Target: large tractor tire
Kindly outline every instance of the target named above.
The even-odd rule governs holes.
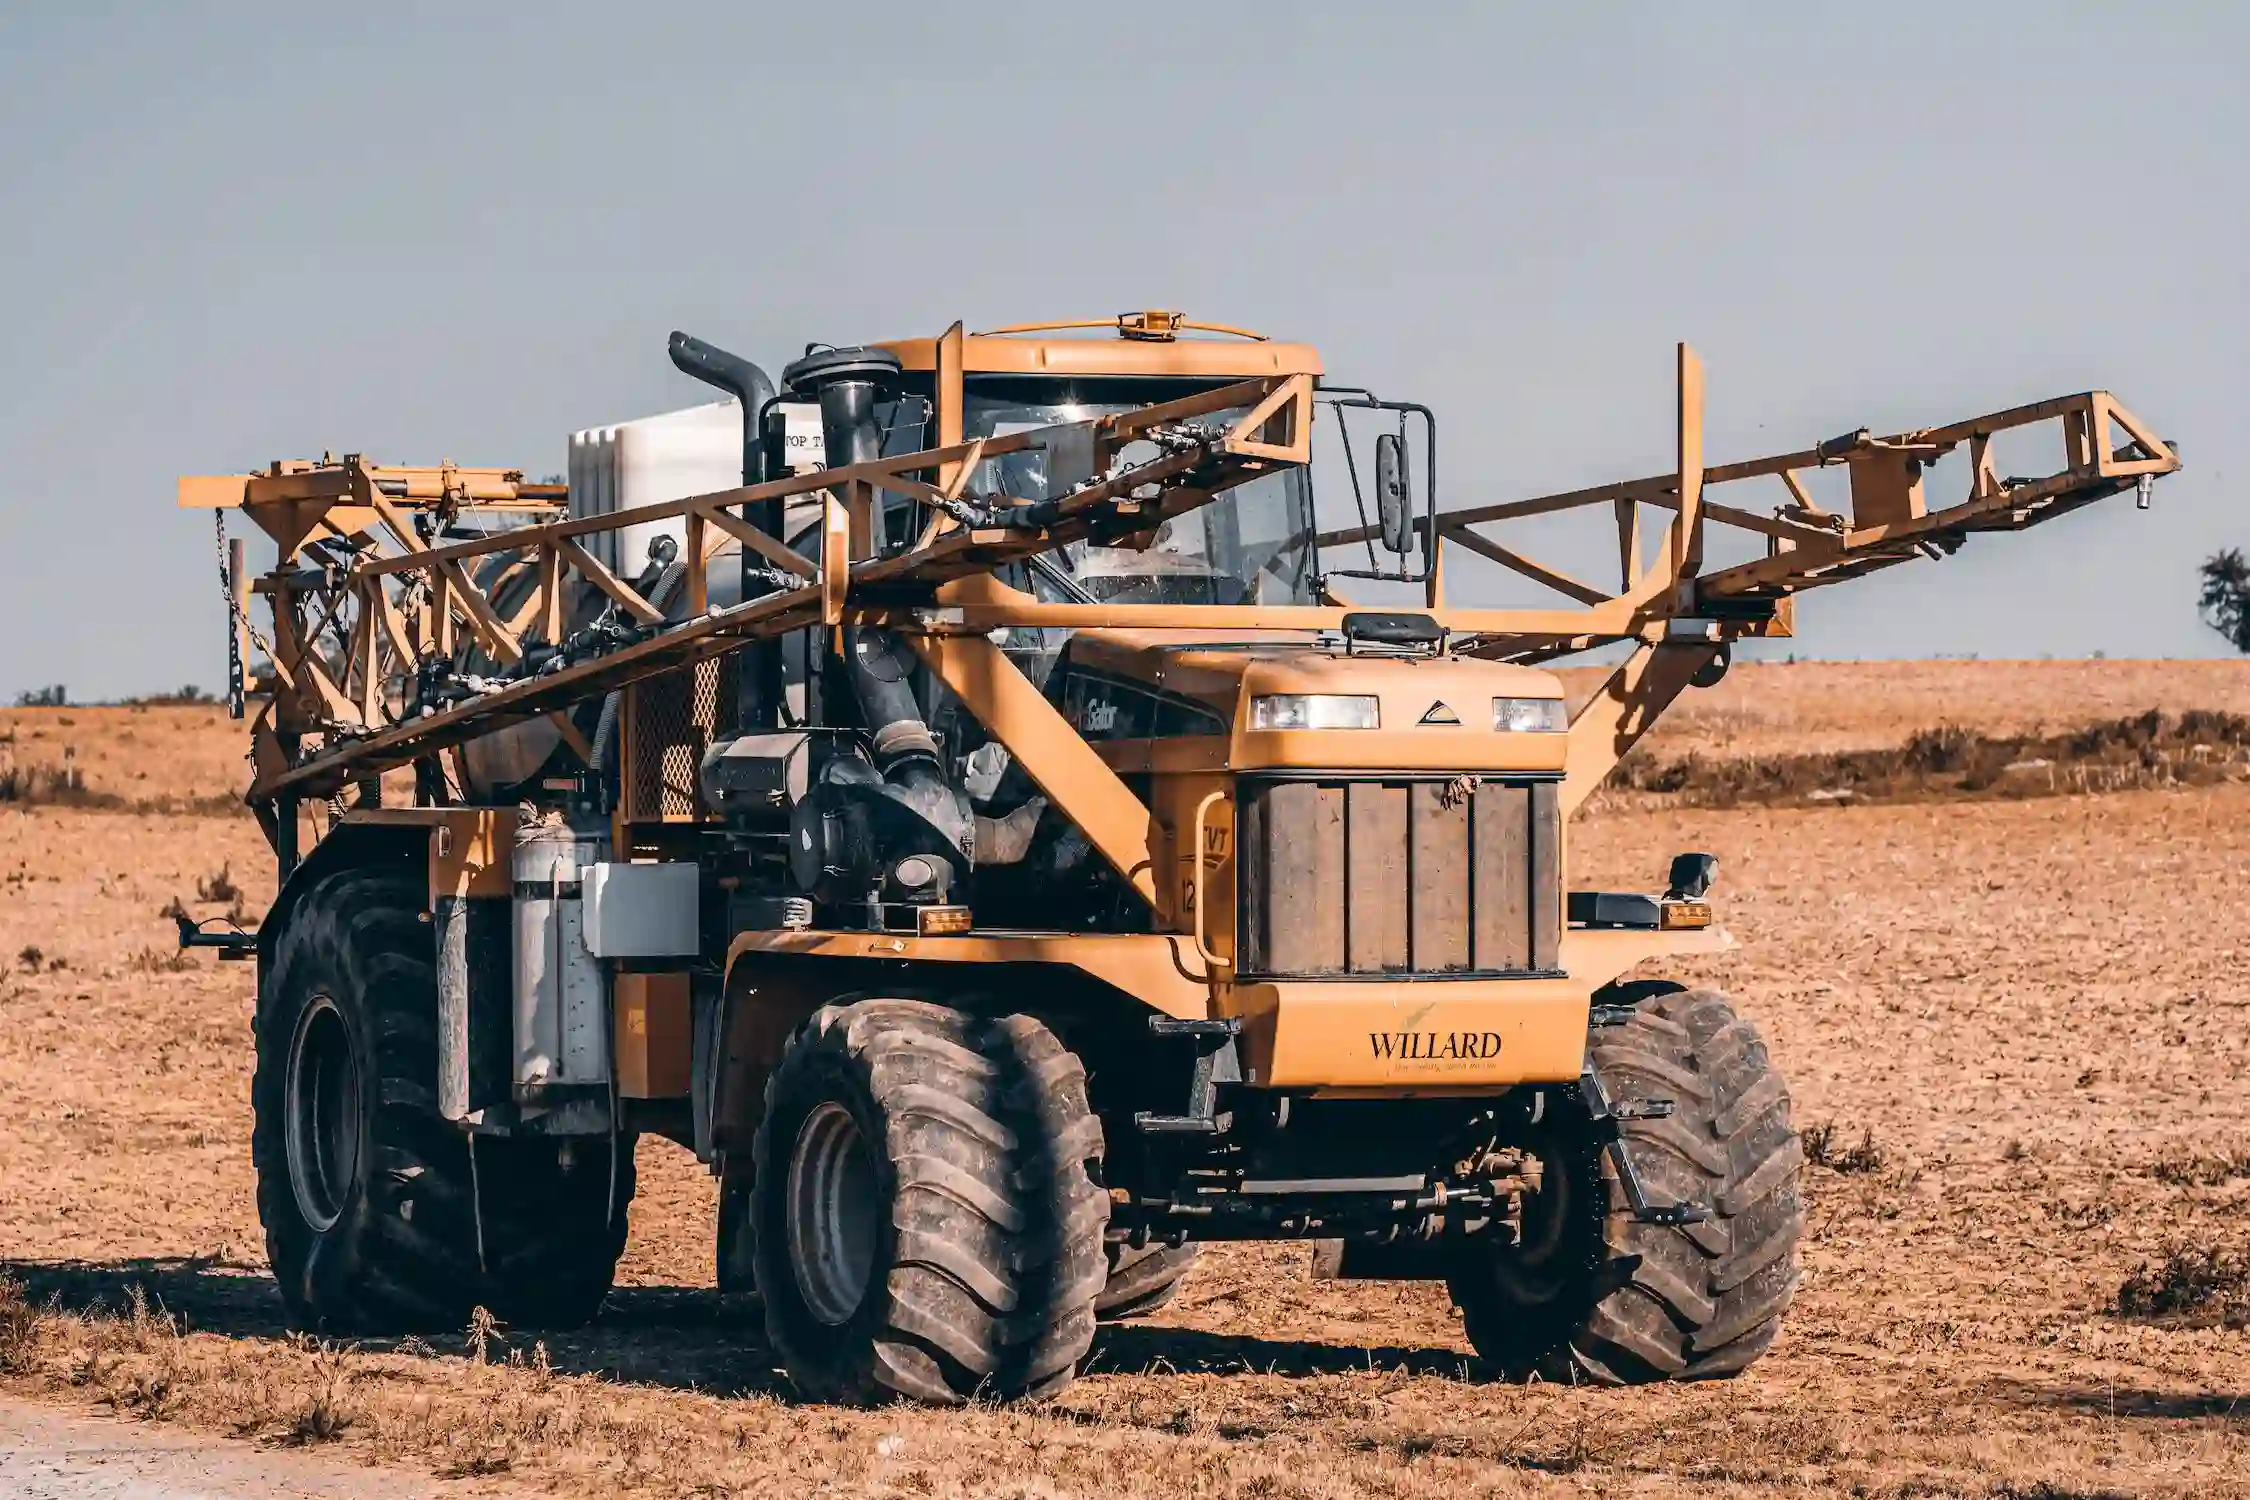
[[[1192,1244],[1173,1246],[1154,1241],[1136,1248],[1121,1240],[1107,1244],[1107,1278],[1095,1304],[1096,1316],[1104,1322],[1124,1321],[1147,1315],[1171,1303],[1179,1294],[1200,1253],[1200,1247]]]
[[[509,1326],[553,1328],[580,1326],[596,1315],[611,1285],[634,1186],[633,1140],[484,1137],[475,1142],[436,1112],[437,1049],[434,944],[418,881],[389,872],[353,869],[321,878],[291,909],[262,992],[257,1021],[253,1156],[269,1258],[291,1318],[306,1329],[359,1335],[460,1329],[480,1304]]]
[[[1627,1121],[1624,1140],[1652,1204],[1697,1204],[1710,1215],[1704,1223],[1660,1227],[1635,1218],[1612,1166],[1584,1121],[1556,1124],[1538,1145],[1546,1172],[1539,1192],[1527,1194],[1521,1245],[1495,1249],[1468,1242],[1449,1283],[1478,1354],[1510,1374],[1616,1385],[1729,1376],[1747,1367],[1771,1344],[1798,1281],[1797,1250],[1805,1211],[1798,1186],[1803,1161],[1785,1086],[1756,1030],[1717,992],[1650,986],[1630,1021],[1593,1032],[1592,1058],[1612,1100],[1673,1099],[1670,1117]]]
[[[795,1384],[813,1399],[866,1404],[902,1398],[934,1403],[1047,1396],[1069,1383],[1093,1338],[1109,1201],[1097,1185],[1104,1138],[1087,1100],[1083,1067],[1041,1022],[1021,1015],[995,1020],[916,1000],[863,999],[824,1007],[799,1027],[768,1083],[764,1115],[755,1138],[751,1208],[756,1276],[770,1340]]]

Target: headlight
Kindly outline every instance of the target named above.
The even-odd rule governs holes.
[[[1253,696],[1251,704],[1251,727],[1255,730],[1302,730],[1375,729],[1380,728],[1379,699],[1373,695],[1279,694]]]
[[[1493,729],[1502,732],[1562,732],[1568,729],[1566,706],[1561,699],[1501,697],[1493,699]]]

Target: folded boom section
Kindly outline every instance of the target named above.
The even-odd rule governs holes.
[[[528,718],[549,716],[633,682],[805,628],[876,624],[911,634],[984,633],[1003,626],[1170,626],[1210,631],[1338,628],[1349,606],[1330,588],[1323,606],[1175,605],[1040,601],[991,577],[997,569],[1080,541],[1146,547],[1160,526],[1267,472],[1309,462],[1313,376],[1263,377],[1071,425],[1010,434],[602,515],[565,517],[560,486],[526,484],[514,470],[376,468],[355,456],[180,482],[183,505],[240,508],[278,544],[282,565],[252,583],[235,552],[229,584],[238,659],[254,644],[270,658],[249,800],[269,817],[275,799],[325,796]],[[1438,513],[1421,522],[1428,608],[1467,654],[1533,664],[1622,640],[1716,654],[1738,637],[1791,634],[1793,595],[1915,559],[1949,556],[1974,533],[2024,529],[2177,470],[2177,453],[2108,393],[2096,390],[1880,438],[1863,429],[1786,454],[1710,466],[1701,462],[1702,367],[1680,347],[1679,468],[1668,474]],[[1577,578],[1493,533],[1507,522],[1589,509],[1614,518],[1618,553],[1614,587]],[[688,562],[680,595],[661,607],[595,558],[593,534],[674,518],[685,522]],[[983,461],[1056,444],[1092,444],[1095,477],[1062,496],[1037,501],[969,491]],[[1456,547],[1552,590],[1568,604],[1542,609],[1459,608],[1444,601],[1445,556]],[[750,555],[765,592],[714,608],[699,564],[732,541]],[[793,499],[819,507],[817,539],[803,555],[747,521],[761,503]],[[2060,435],[2059,461],[2026,478],[2001,472],[1994,440],[2042,426]],[[1757,538],[1764,556],[1706,569],[1705,540],[1713,526]],[[1968,491],[1947,502],[1926,494],[1926,470],[1966,445]],[[877,536],[886,496],[920,508],[913,538],[885,550]],[[469,647],[483,672],[455,672],[437,693],[404,691]],[[1849,505],[1816,504],[1809,479],[1826,469],[1849,476]],[[1650,718],[1670,696],[1635,684],[1612,684],[1637,694],[1626,717]],[[1367,524],[1318,534],[1322,549],[1367,543],[1380,528]],[[566,629],[570,597],[604,606],[596,628]],[[501,529],[463,535],[463,512],[500,512]],[[252,593],[272,607],[271,640],[248,617]],[[1767,509],[1729,502],[1756,481],[1769,486]]]

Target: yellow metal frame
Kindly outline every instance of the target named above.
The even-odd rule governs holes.
[[[1146,533],[1262,472],[1309,461],[1314,378],[1305,372],[1257,376],[1096,422],[1096,463],[1108,465],[1128,446],[1221,411],[1249,408],[1219,439],[1137,464],[1067,497],[1043,527],[960,526],[955,514],[981,461],[1043,444],[1045,432],[1021,433],[593,517],[547,521],[480,540],[428,547],[404,512],[484,505],[552,511],[562,496],[504,469],[378,469],[357,458],[277,466],[266,474],[182,480],[182,505],[239,505],[281,544],[284,565],[252,587],[274,606],[272,734],[325,741],[309,751],[266,753],[250,800],[322,794],[517,719],[556,711],[593,692],[810,624],[881,624],[920,642],[975,638],[1005,626],[1216,631],[1337,630],[1347,608],[1045,604],[996,584],[994,566],[1128,524]],[[1621,641],[1636,649],[1573,726],[1568,803],[1575,807],[1704,663],[1735,638],[1790,633],[1795,594],[1957,547],[1973,532],[2022,529],[2178,469],[2177,454],[2106,391],[2089,392],[1878,439],[1863,431],[1789,454],[1706,468],[1702,448],[1704,375],[1685,344],[1678,349],[1677,470],[1667,475],[1440,514],[1431,537],[1431,612],[1473,655],[1530,664]],[[503,666],[521,661],[527,641],[556,639],[566,586],[594,588],[655,633],[615,653],[404,723],[393,717],[385,688],[429,650],[449,652],[462,629]],[[587,535],[674,516],[686,519],[699,557],[734,542],[804,583],[717,615],[706,610],[673,624],[583,547]],[[940,379],[939,432],[959,433],[958,384],[999,349],[1042,351],[1043,368],[1107,369],[1121,353],[1146,355],[1133,369],[1171,371],[1183,357],[1233,359],[1301,347],[1225,340],[1147,342],[964,335],[958,326],[919,347]],[[1618,516],[1620,589],[1609,594],[1483,534],[1480,526],[1594,506]],[[1462,609],[1445,604],[1441,579],[1448,541],[1572,598],[1571,609]],[[743,504],[818,492],[826,498],[823,555],[812,563],[761,534],[738,514]],[[2062,429],[2064,466],[2032,479],[2002,479],[1990,458],[1995,435],[2051,422]],[[926,504],[932,516],[918,546],[889,559],[871,556],[868,519],[878,489]],[[505,619],[463,565],[501,552],[538,581],[527,602]],[[1966,442],[1973,476],[1965,499],[1932,509],[1921,489],[1922,467]],[[1713,523],[1761,535],[1766,557],[1700,573],[1706,529]],[[1760,478],[1778,481],[1789,498],[1768,518],[1706,498],[1706,489]],[[1853,516],[1814,507],[1803,473],[1840,464],[1851,472]],[[326,536],[353,544],[349,566],[323,574],[294,565],[301,548]],[[1642,555],[1640,507],[1672,510],[1652,563]],[[990,670],[962,696],[973,709],[1006,678]],[[1366,540],[1364,527],[1322,533],[1322,547]],[[1028,502],[983,496],[997,515]]]
[[[355,457],[291,471],[280,494],[254,475],[182,480],[183,506],[238,505],[277,539],[283,563],[251,587],[273,606],[272,698],[260,739],[317,738],[311,749],[268,755],[248,799],[320,796],[520,719],[546,714],[643,676],[738,649],[746,641],[819,624],[886,624],[910,633],[962,633],[945,611],[878,601],[919,593],[933,598],[945,583],[1121,526],[1142,535],[1247,480],[1308,459],[1313,382],[1307,374],[1244,380],[1094,422],[1095,463],[1108,468],[1128,446],[1164,439],[1164,450],[1042,508],[1043,522],[928,529],[919,546],[892,558],[874,556],[869,521],[877,490],[905,496],[949,520],[979,462],[1043,444],[1048,431],[1020,433],[596,516],[543,522],[435,548],[422,541],[402,506],[438,510],[463,504],[457,496],[392,495],[386,474]],[[705,610],[667,627],[663,613],[588,553],[580,539],[629,524],[674,517],[691,522],[703,560],[732,540],[803,583],[721,613]],[[438,713],[402,720],[389,692],[428,653],[450,654],[462,630],[503,667],[522,661],[527,644],[560,639],[564,588],[595,588],[653,633],[648,639],[554,673],[527,679]],[[818,493],[826,514],[821,559],[811,562],[766,537],[737,513],[747,504]],[[511,560],[504,579],[531,570],[537,587],[507,619],[464,565],[497,554]],[[305,567],[299,556],[326,538],[346,542],[347,564],[325,570]],[[1002,521],[1031,503],[995,495],[986,509]],[[1220,431],[1201,419],[1240,407],[1249,411]],[[917,476],[951,473],[945,489]]]
[[[1191,743],[1089,744],[989,639],[1002,626],[1097,629],[1128,650],[1136,632],[1293,633],[1341,628],[1348,608],[1044,603],[998,582],[996,567],[1082,540],[1145,546],[1159,527],[1249,480],[1310,461],[1317,353],[1155,311],[1098,324],[1031,325],[888,344],[907,370],[930,374],[938,446],[922,452],[586,518],[564,518],[560,488],[525,484],[518,470],[374,467],[356,456],[180,482],[182,505],[239,507],[276,541],[282,563],[256,583],[232,580],[238,605],[259,594],[272,606],[270,702],[255,729],[252,803],[274,831],[301,797],[330,795],[514,722],[562,713],[590,696],[792,631],[857,623],[896,631],[1156,913],[1155,935],[746,933],[731,953],[1069,965],[1177,1017],[1238,1016],[1254,1078],[1276,1086],[1395,1090],[1574,1079],[1592,990],[1648,957],[1724,947],[1722,932],[1564,932],[1562,978],[1448,982],[1234,983],[1231,928],[1206,913],[1232,886],[1231,850],[1209,857],[1205,830],[1231,829],[1231,775],[1257,765],[1384,770],[1460,755],[1486,756],[1462,769],[1562,771],[1564,813],[1574,811],[1683,689],[1741,637],[1789,635],[1796,594],[1914,559],[1947,555],[1974,533],[2023,529],[2178,469],[2178,455],[2108,393],[2096,390],[1878,439],[1865,431],[1778,456],[1710,467],[1703,456],[1704,370],[1685,344],[1677,349],[1676,468],[1644,479],[1441,513],[1427,526],[1428,612],[1486,672],[1517,671],[1614,642],[1634,648],[1560,736],[1249,735]],[[1098,481],[1044,502],[968,490],[983,460],[1044,445],[1055,430],[962,440],[966,382],[986,373],[1152,374],[1225,383],[1090,423]],[[567,590],[592,591],[640,624],[643,639],[553,672],[511,680],[441,711],[403,719],[394,688],[423,658],[469,640],[504,669],[561,638]],[[687,614],[671,620],[587,550],[588,536],[671,517],[686,523]],[[1573,577],[1482,528],[1583,508],[1609,513],[1619,542],[1615,589]],[[1448,548],[1484,557],[1569,601],[1543,609],[1457,608],[1444,599]],[[708,609],[699,564],[731,544],[755,554],[794,583],[728,610]],[[747,522],[745,505],[816,496],[823,516],[817,558],[800,557]],[[2061,430],[2062,466],[2031,478],[2001,477],[1991,450],[1999,434],[2047,424]],[[480,539],[431,546],[414,527],[414,512],[449,516],[475,506],[526,512],[533,523]],[[904,497],[928,512],[912,547],[879,557],[873,537],[878,492]],[[1497,1036],[1494,1055],[1443,1057],[1380,1039],[1430,1031]],[[1926,466],[1968,444],[1969,493],[1947,505],[1925,494]],[[1764,557],[1706,570],[1705,541],[1713,524],[1757,535]],[[1710,498],[1714,489],[1769,480],[1785,495],[1767,516]],[[1849,513],[1815,505],[1807,475],[1842,466],[1850,477]],[[530,580],[523,602],[504,612],[469,571],[498,557],[500,580]],[[1194,676],[1179,639],[1148,638],[1170,674]],[[1368,541],[1373,527],[1321,533],[1323,548]],[[1669,513],[1652,556],[1642,533],[1647,509]],[[1240,659],[1217,697],[1255,692]],[[1120,778],[1129,767],[1151,777],[1147,802]],[[1551,677],[1530,673],[1524,691],[1559,696]],[[1116,329],[1117,340],[1062,337],[1088,326]]]

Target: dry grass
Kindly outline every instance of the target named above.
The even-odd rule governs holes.
[[[126,800],[113,793],[89,789],[73,768],[50,766],[10,766],[0,766],[0,804],[23,806],[50,806],[84,808],[121,809],[129,805]]]
[[[45,1314],[30,1300],[24,1284],[10,1277],[0,1276],[0,1375],[30,1374],[37,1366]]]
[[[1871,1129],[1863,1130],[1857,1144],[1843,1145],[1836,1122],[1819,1122],[1801,1127],[1802,1146],[1807,1160],[1812,1166],[1845,1175],[1861,1175],[1879,1171],[1885,1163],[1884,1153],[1875,1143]]]
[[[7,1385],[102,1404],[127,1417],[175,1422],[281,1445],[333,1444],[364,1458],[455,1478],[507,1475],[554,1490],[637,1495],[865,1494],[1396,1497],[1710,1493],[1733,1495],[2239,1494],[2228,1473],[2250,1453],[2216,1396],[2160,1397],[2114,1380],[2055,1390],[1985,1372],[1972,1381],[1931,1381],[1897,1350],[1864,1349],[1850,1367],[1638,1395],[1482,1384],[1381,1351],[1355,1366],[1264,1372],[1193,1359],[1084,1380],[1061,1402],[1030,1409],[844,1411],[799,1405],[764,1384],[707,1389],[555,1366],[535,1343],[474,1353],[470,1340],[348,1348],[300,1338],[189,1331],[164,1307],[133,1300],[106,1312],[36,1313],[29,1353]]]
[[[2116,1310],[2121,1317],[2176,1327],[2250,1329],[2250,1258],[2213,1244],[2172,1247],[2160,1261],[2141,1265],[2124,1281],[2117,1295]]]
[[[142,705],[110,708],[0,708],[0,755],[26,774],[53,778],[68,761],[90,794],[116,798],[119,805],[188,806],[239,813],[239,793],[247,773],[245,726],[229,719],[223,707],[205,704]]]
[[[223,862],[218,870],[208,878],[199,878],[196,882],[197,900],[207,904],[232,904],[240,902],[244,896],[242,889],[231,877],[231,862]]]
[[[1991,735],[1952,723],[1915,730],[1898,743],[1884,748],[1734,757],[1695,751],[1667,760],[1642,747],[1627,757],[1589,805],[1592,811],[1672,805],[1719,807],[1842,802],[1876,803],[1974,798],[2020,798],[2194,786],[2250,779],[2250,717],[2195,708],[2175,715],[2159,711],[2037,735]]]
[[[248,1169],[249,971],[196,955],[181,969],[136,961],[171,940],[162,905],[224,866],[253,908],[271,899],[270,866],[249,819],[150,819],[51,807],[0,813],[0,954],[40,946],[42,966],[0,976],[0,1260],[25,1290],[0,1302],[0,1387],[493,1485],[595,1494],[1301,1496],[1917,1496],[2250,1496],[2250,1333],[2224,1313],[2250,1207],[2250,1006],[2240,873],[2250,862],[2250,786],[2211,786],[2020,801],[1619,811],[1574,829],[1571,859],[1584,884],[1647,886],[1678,848],[1719,854],[1721,914],[1745,946],[1685,971],[1735,991],[1770,1037],[1805,1122],[1832,1124],[1810,1191],[1805,1287],[1776,1351],[1735,1383],[1620,1393],[1491,1383],[1473,1363],[1440,1287],[1310,1281],[1302,1246],[1221,1247],[1162,1321],[1104,1332],[1090,1373],[1059,1402],[1030,1410],[848,1411],[795,1403],[753,1325],[710,1292],[711,1184],[682,1152],[648,1142],[622,1290],[595,1328],[539,1341],[497,1328],[433,1340],[326,1346],[290,1336],[263,1266]],[[1773,668],[1771,710],[1885,747],[1943,716],[1997,735],[2024,729],[1958,712],[1992,672],[1939,664],[1903,670],[1951,691],[1948,715],[1893,715],[1808,668]],[[2250,708],[2184,667],[2181,691],[2134,703],[2153,668],[2067,663],[2084,692],[2040,710],[2067,726],[2163,704]],[[179,774],[152,796],[224,792]],[[1766,727],[1743,744],[1786,751]]]
[[[2151,1164],[2150,1172],[2157,1180],[2177,1186],[2202,1187],[2220,1187],[2239,1180],[2250,1181],[2250,1145],[2214,1148],[2194,1147],[2182,1149]]]
[[[2039,735],[2084,724],[2193,705],[2250,716],[2250,678],[2237,660],[2200,661],[1993,661],[1739,662],[1717,686],[1687,693],[1657,726],[1651,747],[1664,758],[1696,753],[1730,758],[1882,749],[1896,744],[1909,730],[1951,723],[1988,736]],[[1567,669],[1562,675],[1574,695],[1591,694],[1605,673],[1592,669]]]

